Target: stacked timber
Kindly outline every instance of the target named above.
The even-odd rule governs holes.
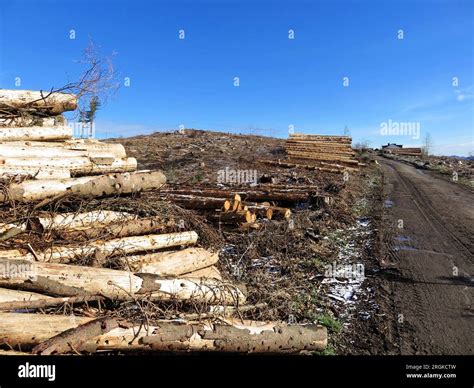
[[[160,188],[159,193],[161,199],[178,204],[182,207],[199,211],[210,221],[225,225],[229,225],[258,228],[258,221],[263,220],[288,220],[292,214],[290,208],[302,203],[321,206],[325,204],[330,204],[332,198],[322,193],[314,186],[299,186],[279,184],[261,184],[250,188],[225,188],[205,185],[183,186],[169,186]]]
[[[127,158],[123,145],[74,138],[60,113],[77,108],[76,96],[67,94],[0,90],[0,202],[3,209],[13,209],[13,205],[29,210],[26,217],[10,218],[0,228],[0,354],[70,354],[104,352],[183,352],[195,351],[289,353],[323,350],[327,343],[327,329],[316,325],[290,325],[280,322],[262,322],[241,320],[241,313],[261,307],[247,304],[245,288],[226,279],[220,272],[218,253],[198,246],[199,235],[193,230],[186,230],[172,218],[133,212],[118,199],[120,210],[83,210],[81,197],[99,197],[159,189],[167,182],[161,171],[136,171],[136,159]],[[208,188],[178,187],[160,190],[158,199],[166,199],[182,206],[211,212],[223,223],[253,225],[257,217],[290,217],[289,209],[279,206],[280,201],[293,202],[308,198],[307,190],[294,193],[288,188],[216,191]],[[68,201],[77,204],[75,212],[41,211],[47,206],[69,194],[74,194]],[[69,306],[70,315],[53,315],[62,306]],[[160,313],[160,318],[151,318],[147,312]],[[170,316],[167,310],[178,310]]]
[[[358,161],[354,159],[355,153],[351,147],[352,138],[345,136],[312,135],[295,133],[290,135],[285,144],[285,150],[290,159],[290,162],[303,161],[298,164],[308,165],[310,162],[322,168],[334,170],[342,170],[346,168],[358,168]]]
[[[411,147],[413,148],[406,148],[400,147],[402,148],[397,148],[386,150],[383,151],[386,152],[393,154],[398,155],[414,156],[418,157],[422,156],[423,153],[421,148]]]
[[[39,200],[70,192],[80,195],[119,194],[160,187],[165,181],[164,175],[159,172],[137,172],[137,162],[135,158],[127,157],[124,147],[120,144],[107,144],[94,139],[74,139],[72,128],[66,125],[66,121],[60,113],[77,108],[77,98],[71,94],[0,89],[0,180],[5,181],[5,188],[0,195],[0,202],[13,201],[28,201]]]

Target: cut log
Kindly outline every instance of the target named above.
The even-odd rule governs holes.
[[[42,262],[57,263],[68,263],[78,258],[93,257],[99,255],[104,258],[143,252],[154,251],[160,249],[179,246],[191,245],[197,242],[198,236],[196,232],[192,231],[186,232],[152,235],[126,237],[102,241],[100,240],[87,242],[87,245],[75,246],[56,246],[41,252],[36,252],[35,256],[31,253],[22,254],[16,258],[31,260],[35,259]],[[14,254],[4,256],[6,251],[0,251],[0,255],[4,257],[15,257]]]
[[[210,267],[203,268],[195,271],[180,275],[183,278],[193,278],[198,279],[202,278],[209,279],[216,279],[222,281],[223,279],[222,275],[221,274],[217,267],[213,266],[208,266]]]
[[[34,301],[52,299],[49,296],[37,293],[18,290],[14,290],[5,288],[0,288],[0,306],[6,303],[11,302],[23,302],[30,303]]]
[[[38,295],[38,299],[11,301],[2,301],[0,304],[0,311],[28,310],[41,309],[59,306],[65,304],[74,304],[105,300],[100,296],[89,296],[67,297],[52,297],[41,294],[30,293],[24,291],[3,289],[1,290],[7,290],[13,292]]]
[[[285,190],[269,188],[268,190],[264,189],[254,189],[245,191],[240,189],[235,190],[208,188],[179,187],[181,188],[168,188],[159,190],[162,192],[167,192],[179,194],[184,193],[192,195],[228,198],[238,194],[240,195],[244,202],[249,201],[275,201],[298,202],[304,202],[317,194],[318,190],[315,186],[312,190],[299,190],[289,189]]]
[[[115,144],[103,143],[91,140],[81,139],[73,139],[59,142],[22,141],[0,142],[0,157],[8,157],[23,158],[28,157],[32,158],[41,157],[78,157],[82,156],[93,157],[99,157],[103,156],[120,159],[127,157],[125,149],[122,144]]]
[[[208,322],[203,323],[159,321],[153,326],[118,327],[84,343],[84,347],[104,351],[156,351],[160,352],[185,351],[212,351],[250,353],[297,353],[304,350],[308,351],[323,350],[327,345],[327,329],[321,326],[311,325],[287,325],[283,323],[249,321],[239,322],[232,319],[231,324],[215,324]],[[66,331],[94,321],[93,318],[75,316],[34,314],[0,313],[0,343],[13,348],[27,350]]]
[[[187,325],[170,322],[160,324],[159,329],[154,332],[152,336],[145,336],[140,339],[140,343],[150,346],[153,350],[168,351],[184,351],[201,350],[237,353],[297,353],[304,350],[308,351],[323,350],[327,345],[327,329],[321,326],[311,325],[304,326],[296,325],[287,325],[279,323],[269,323],[253,322],[247,325],[237,324],[233,325],[215,324],[197,324]]]
[[[272,210],[273,219],[277,219],[275,220],[282,219],[288,219],[290,218],[292,213],[290,209],[281,207],[272,206],[270,209]]]
[[[2,165],[0,160],[0,178],[5,179],[15,178],[30,179],[42,180],[49,179],[66,179],[71,178],[71,174],[68,169],[50,168],[39,167],[31,166],[28,167],[22,166],[19,167]]]
[[[327,166],[325,167],[313,165],[304,164],[292,162],[279,161],[269,160],[261,160],[258,162],[270,165],[277,166],[285,168],[301,168],[303,169],[319,171],[333,173],[340,173],[344,171],[346,167],[338,165],[330,164],[326,164]]]
[[[189,248],[179,251],[163,252],[153,253],[144,255],[124,257],[120,259],[126,267],[135,272],[143,272],[155,274],[163,276],[175,276],[195,271],[215,264],[218,260],[218,254],[206,250],[202,248]]]
[[[62,291],[60,296],[76,296],[77,289],[88,295],[98,295],[117,300],[133,300],[139,297],[145,297],[150,299],[163,301],[172,300],[189,300],[213,304],[241,304],[245,303],[245,297],[241,290],[235,286],[214,280],[184,279],[168,279],[152,274],[138,273],[109,269],[60,264],[43,263],[24,260],[0,259],[0,269],[4,268],[0,282],[0,287],[19,288],[28,287],[28,289],[40,292],[45,292],[43,279],[50,280],[70,289],[70,293]],[[20,277],[12,268],[23,268]]]
[[[100,197],[102,196],[124,194],[132,193],[159,188],[166,182],[166,177],[159,171],[152,172],[142,172],[115,174],[111,174],[97,177],[95,176],[90,176],[59,180],[27,180],[23,182],[10,184],[6,193],[4,192],[0,193],[0,202],[11,200],[26,202],[40,200],[68,193],[84,196]]]
[[[128,158],[120,159],[101,157],[90,158],[82,156],[76,157],[51,157],[15,158],[0,158],[0,170],[5,167],[11,169],[17,168],[20,173],[24,168],[40,170],[44,168],[46,170],[56,169],[70,171],[71,175],[104,174],[104,173],[125,172],[135,171],[137,167],[137,162],[135,158]]]
[[[28,112],[37,111],[41,111],[43,114],[54,115],[60,114],[66,111],[71,111],[77,109],[77,97],[73,94],[62,93],[58,92],[52,93],[48,91],[14,90],[0,89],[0,108],[4,111],[14,111],[21,109]]]
[[[73,241],[81,241],[100,238],[114,238],[136,236],[148,234],[163,233],[169,228],[175,227],[176,225],[175,221],[171,219],[165,222],[158,218],[148,218],[144,219],[133,219],[114,222],[108,225],[96,224],[89,227],[70,230],[56,229],[55,234],[63,239]]]
[[[217,209],[221,209],[226,211],[230,209],[231,205],[230,201],[224,198],[203,197],[199,196],[180,194],[176,194],[168,193],[163,195],[163,199],[165,199],[171,202],[176,203],[183,207],[187,209],[213,210]]]
[[[17,235],[27,230],[27,225],[26,223],[16,224],[12,224],[0,223],[0,241],[4,241]]]
[[[31,141],[52,140],[60,140],[72,138],[73,134],[72,128],[67,126],[58,126],[54,127],[0,127],[0,141],[6,141],[33,140]]]
[[[160,187],[166,183],[166,177],[161,171],[143,172],[138,171],[134,173],[112,174],[101,176],[93,180],[84,183],[80,182],[77,184],[70,187],[71,192],[77,195],[86,196],[94,196],[94,197],[127,193],[132,193],[160,188]]]
[[[352,140],[352,138],[348,136],[323,135],[310,134],[296,133],[292,133],[294,134],[290,134],[290,139],[296,139],[316,141],[327,141],[345,143],[350,143]]]
[[[235,211],[221,212],[213,217],[220,222],[226,224],[230,224],[247,223],[254,222],[255,218],[253,213],[248,210],[241,211]]]
[[[103,210],[97,210],[83,213],[66,213],[51,215],[46,215],[39,217],[33,217],[29,219],[30,227],[33,230],[37,232],[42,232],[46,229],[52,229],[73,230],[95,226],[95,227],[110,224],[119,221],[133,220],[137,217],[131,213]]]
[[[69,329],[35,346],[32,350],[33,354],[49,355],[54,354],[61,354],[73,351],[74,353],[82,350],[85,343],[93,338],[111,331],[119,326],[119,323],[117,319],[108,317],[110,318],[101,318],[85,323],[74,328]]]

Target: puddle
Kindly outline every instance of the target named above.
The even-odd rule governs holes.
[[[393,247],[393,250],[398,251],[404,251],[402,250],[413,251],[418,250],[417,248],[408,246],[397,246]]]
[[[407,236],[395,236],[394,239],[395,241],[400,242],[406,242],[411,241],[411,238]]]

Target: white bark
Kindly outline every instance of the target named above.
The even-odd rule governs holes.
[[[125,255],[141,252],[146,252],[153,251],[165,248],[196,244],[198,237],[197,233],[193,231],[185,232],[165,234],[126,237],[103,241],[98,240],[89,242],[86,246],[56,246],[41,252],[36,252],[37,258],[40,262],[61,263],[68,263],[80,257],[91,257],[97,254],[105,257]],[[18,250],[8,250],[4,251],[0,251],[0,257],[34,260],[35,258],[32,253],[22,253]]]
[[[13,178],[21,178],[32,179],[36,180],[67,179],[71,178],[71,174],[68,169],[52,168],[36,167],[32,166],[28,167],[23,166],[17,167],[18,166],[0,165],[0,178],[6,179]]]
[[[70,139],[73,135],[73,131],[71,127],[65,126],[57,126],[55,127],[0,127],[0,140],[3,141],[32,140],[32,141],[51,140],[57,140]]]
[[[67,288],[69,294],[77,290],[93,295],[99,295],[113,299],[122,300],[130,300],[141,297],[146,297],[152,300],[192,300],[196,302],[204,302],[212,304],[243,304],[246,296],[235,286],[223,283],[217,280],[191,279],[167,279],[151,274],[135,274],[131,272],[109,269],[70,265],[34,262],[23,260],[0,259],[0,267],[3,271],[0,286],[20,288],[26,284],[30,290],[44,292],[43,279],[47,279]],[[70,296],[67,292],[61,291],[61,296]]]
[[[92,143],[88,144],[60,142],[0,142],[0,158],[22,158],[75,157],[89,157],[93,158],[106,157],[114,159],[121,159],[126,157],[125,149],[120,144]]]
[[[26,202],[40,200],[69,192],[79,195],[86,196],[97,196],[129,193],[158,188],[162,186],[166,181],[166,177],[159,171],[147,172],[142,172],[138,171],[133,173],[111,174],[100,176],[89,176],[59,180],[27,180],[23,182],[10,184],[7,192],[0,193],[0,202],[9,200],[22,201]]]
[[[168,252],[159,252],[136,256],[130,256],[122,258],[123,263],[135,272],[145,272],[164,276],[177,275],[195,271],[207,267],[211,266],[218,261],[218,254],[206,250],[202,248],[188,248],[183,250]]]
[[[90,174],[103,173],[126,172],[136,171],[137,166],[137,162],[135,158],[127,158],[119,159],[103,157],[91,158],[82,156],[74,157],[42,157],[14,158],[3,158],[0,154],[0,167],[4,167],[13,170],[17,167],[20,174],[24,169],[51,170],[58,169],[62,171],[69,171],[73,174]]]
[[[14,90],[0,89],[0,107],[5,109],[12,108],[19,108],[40,110],[45,111],[49,114],[59,114],[66,111],[76,110],[77,106],[77,98],[74,94],[58,93],[60,92],[52,93],[46,91]]]
[[[4,288],[0,288],[0,303],[6,302],[21,301],[39,300],[46,299],[50,299],[51,297],[41,294],[33,292],[17,290],[10,289]]]
[[[136,215],[124,212],[111,211],[107,210],[97,210],[83,213],[66,213],[51,215],[47,215],[40,217],[33,218],[33,220],[41,225],[42,229],[52,229],[73,230],[90,227],[90,226],[105,225],[118,221],[122,221],[135,219]]]

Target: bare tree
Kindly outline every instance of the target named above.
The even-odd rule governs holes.
[[[428,132],[427,132],[424,137],[422,149],[424,155],[428,156],[431,154],[433,146],[433,141],[430,133]]]
[[[112,58],[115,53],[107,57],[101,55],[100,51],[91,39],[88,45],[83,51],[81,59],[76,62],[85,66],[84,72],[78,80],[67,84],[58,88],[53,87],[49,90],[43,90],[39,92],[40,98],[20,104],[10,105],[6,103],[0,104],[0,120],[8,124],[16,123],[26,120],[31,123],[38,119],[55,114],[53,109],[49,107],[47,102],[50,97],[56,93],[71,93],[76,95],[78,100],[78,107],[75,117],[87,117],[87,112],[94,111],[93,117],[94,119],[99,104],[104,104],[111,96],[115,94],[119,87],[118,77],[113,65]],[[38,109],[38,102],[44,102]]]
[[[105,104],[109,98],[116,93],[120,86],[118,79],[118,75],[114,67],[112,59],[117,54],[114,52],[109,56],[103,56],[98,48],[91,39],[88,45],[83,51],[82,58],[76,62],[85,66],[86,69],[78,81],[69,83],[58,89],[52,91],[55,92],[63,92],[75,94],[78,98],[78,116],[84,115],[90,107],[100,101],[100,105]]]

